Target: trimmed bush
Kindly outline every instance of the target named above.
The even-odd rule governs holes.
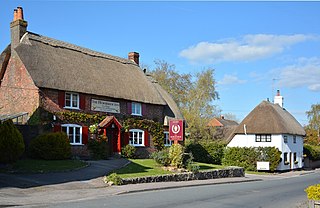
[[[166,166],[170,165],[171,161],[169,155],[169,148],[164,148],[163,150],[154,152],[151,155],[151,156],[157,163],[161,165]]]
[[[58,160],[69,159],[71,156],[71,147],[69,139],[66,133],[62,132],[54,132],[56,133],[51,133],[43,134],[33,139],[30,143],[28,152],[30,157],[38,159],[53,160]]]
[[[265,161],[270,162],[270,171],[275,171],[277,167],[280,162],[281,157],[281,153],[277,148],[273,147],[229,147],[231,148],[226,148],[226,149],[223,160],[222,161],[223,165],[228,166],[239,166],[244,168],[247,170],[252,171],[256,171],[256,162],[259,161]]]
[[[305,155],[306,154],[309,159],[314,161],[316,160],[320,160],[320,146],[311,145],[307,144],[306,145],[305,143],[303,151]]]
[[[25,147],[22,134],[19,131],[13,123],[12,120],[8,120],[0,124],[0,163],[12,163],[18,160],[19,158],[23,153],[25,149]]]
[[[127,158],[130,158],[131,159],[135,157],[136,151],[136,147],[133,146],[128,144],[129,145],[124,146],[121,150],[122,157],[123,156]]]
[[[320,184],[316,184],[316,185],[309,186],[309,187],[305,189],[305,191],[307,194],[307,196],[309,200],[320,200]]]
[[[88,144],[88,149],[90,153],[91,158],[95,160],[106,159],[107,159],[109,152],[108,144],[106,140],[107,139],[89,139]]]
[[[194,160],[194,161],[206,163],[217,164],[221,164],[223,156],[224,156],[224,152],[226,145],[225,143],[214,141],[202,141],[202,142],[195,143],[197,142],[191,142],[187,144],[186,145],[186,152],[190,152],[193,154]]]

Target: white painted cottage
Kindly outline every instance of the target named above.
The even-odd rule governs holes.
[[[272,146],[278,148],[282,153],[281,157],[282,159],[276,170],[285,170],[298,169],[303,167],[303,138],[306,133],[301,125],[290,113],[283,108],[283,98],[278,90],[274,100],[274,104],[268,101],[263,101],[250,112],[239,125],[235,130],[229,139],[231,140],[227,146],[230,147],[265,147]]]

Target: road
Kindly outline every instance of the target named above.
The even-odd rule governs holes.
[[[283,178],[269,179],[262,181],[232,184],[209,185],[192,187],[188,187],[171,189],[154,191],[140,192],[136,193],[106,196],[88,200],[80,200],[82,196],[79,196],[79,201],[68,202],[52,205],[49,207],[122,207],[139,208],[143,207],[162,208],[168,207],[173,208],[193,208],[197,207],[206,208],[218,207],[220,208],[237,207],[256,208],[261,207],[266,208],[285,207],[301,207],[301,203],[306,201],[306,195],[304,189],[310,185],[320,183],[320,172],[288,178]]]

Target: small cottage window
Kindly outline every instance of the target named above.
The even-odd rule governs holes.
[[[293,139],[293,143],[296,143],[296,136],[294,134]]]
[[[66,92],[65,95],[65,108],[75,109],[79,109],[80,107],[80,98],[78,93],[76,93]]]
[[[288,139],[286,135],[284,137],[284,143],[288,143]]]
[[[145,146],[144,141],[144,131],[143,131],[139,129],[132,129],[130,130],[129,131],[130,134],[129,139],[129,144],[133,146]]]
[[[286,151],[284,154],[284,158],[283,162],[284,160],[284,165],[288,165],[289,163],[288,158],[288,154]]]
[[[258,142],[271,142],[271,135],[269,134],[256,134],[258,135],[254,135],[256,136],[255,141]]]
[[[164,146],[171,146],[172,144],[172,142],[173,141],[169,140],[169,132],[164,132]]]
[[[294,163],[295,163],[299,162],[297,160],[297,153],[295,151],[293,154],[293,159]]]
[[[132,115],[136,115],[141,116],[142,114],[142,108],[141,103],[138,103],[132,102]]]
[[[62,131],[66,133],[68,135],[70,142],[71,145],[81,145],[82,143],[82,127],[78,125],[72,124],[63,124],[62,126],[61,124],[62,130]]]

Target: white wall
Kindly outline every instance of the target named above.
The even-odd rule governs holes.
[[[282,153],[281,158],[283,159],[282,160],[277,168],[277,170],[285,170],[301,168],[303,167],[303,161],[302,163],[303,155],[303,140],[302,136],[296,136],[296,143],[293,143],[293,135],[287,135],[286,134],[288,142],[284,144],[284,137],[285,135],[271,135],[271,142],[256,142],[255,139],[255,134],[248,134],[246,135],[242,134],[238,134],[234,136],[234,137],[231,141],[227,146],[228,147],[275,147],[279,149]],[[288,154],[288,159],[290,164],[286,165],[284,163],[284,153],[287,152]],[[293,157],[294,152],[298,153],[297,154],[297,159],[298,163],[294,165]],[[290,153],[292,153],[291,158],[290,157]]]

